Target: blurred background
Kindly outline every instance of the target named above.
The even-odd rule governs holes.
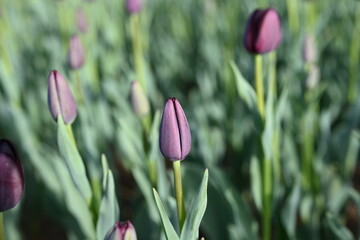
[[[120,208],[120,220],[132,220],[139,239],[163,239],[161,223],[152,196],[152,187],[156,187],[170,212],[175,212],[175,201],[173,197],[171,166],[161,155],[158,149],[158,128],[164,103],[169,96],[178,98],[188,118],[193,141],[191,154],[182,162],[185,200],[187,205],[199,186],[204,169],[209,168],[208,206],[199,233],[207,240],[220,240],[261,239],[261,146],[274,148],[272,202],[272,239],[359,239],[360,169],[358,164],[360,107],[358,93],[360,62],[360,2],[355,0],[257,0],[181,0],[145,0],[139,13],[128,12],[124,0],[0,0],[0,137],[13,140],[18,149],[25,169],[26,187],[24,198],[16,208],[5,213],[5,222],[8,239],[88,239],[86,221],[77,206],[71,199],[73,186],[62,164],[57,144],[57,127],[48,110],[47,101],[47,80],[50,70],[56,69],[65,77],[78,103],[78,116],[72,126],[79,151],[85,163],[88,175],[94,189],[102,177],[101,154],[105,154],[113,171]],[[272,6],[278,11],[282,21],[283,40],[277,51],[277,91],[275,95],[272,131],[275,137],[270,139],[260,137],[264,127],[258,117],[256,108],[249,103],[243,93],[250,85],[254,86],[254,56],[247,52],[242,44],[247,20],[254,9]],[[145,119],[136,115],[132,108],[130,99],[131,83],[135,79],[142,85],[152,108]],[[70,38],[75,35],[80,38],[85,55],[83,67],[74,70],[68,63]],[[267,93],[270,58],[264,54],[264,85]],[[148,162],[154,162],[158,171],[155,183]]]

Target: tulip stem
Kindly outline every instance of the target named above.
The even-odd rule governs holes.
[[[257,98],[258,109],[261,117],[264,119],[265,109],[264,99],[263,86],[262,64],[262,55],[258,54],[255,57],[255,79]]]
[[[4,224],[3,219],[3,214],[4,213],[0,212],[0,240],[4,240],[6,239],[5,234]]]
[[[143,52],[142,43],[141,26],[140,15],[138,14],[133,14],[131,17],[132,38],[133,44],[133,55],[137,79],[146,93],[147,93],[147,90],[145,80],[143,62]]]
[[[84,100],[84,96],[82,88],[81,80],[80,77],[79,70],[75,70],[74,72],[75,76],[75,82],[77,86],[76,86],[78,93],[78,97],[79,105],[81,105],[82,104]]]
[[[175,190],[176,194],[177,210],[179,222],[180,232],[181,232],[183,225],[184,224],[186,215],[185,210],[184,204],[182,187],[181,172],[181,168],[180,161],[174,161],[173,164],[174,174]]]
[[[272,177],[271,175],[272,171],[271,160],[266,158],[264,159],[263,170],[263,220],[263,239],[266,240],[270,240],[271,232],[271,202],[272,182]]]

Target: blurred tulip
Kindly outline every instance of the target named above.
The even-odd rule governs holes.
[[[87,31],[88,27],[88,25],[86,17],[82,9],[79,8],[76,13],[76,21],[77,27],[80,32],[85,33]]]
[[[116,222],[114,226],[110,229],[106,235],[104,240],[137,240],[137,237],[135,229],[130,221],[125,221],[127,222]]]
[[[307,88],[312,89],[316,87],[318,85],[320,77],[320,72],[319,68],[315,65],[312,65],[309,70],[306,83]]]
[[[22,165],[13,144],[9,140],[1,139],[0,142],[0,212],[6,211],[16,206],[21,199],[24,191],[24,175]]]
[[[317,57],[317,51],[313,35],[306,35],[304,38],[304,40],[302,50],[302,54],[304,63],[313,63],[316,61]]]
[[[82,44],[79,37],[75,35],[71,37],[69,49],[68,54],[68,62],[69,66],[73,69],[77,69],[83,66],[84,62],[84,52]]]
[[[61,114],[62,118],[66,124],[71,124],[75,119],[77,115],[76,103],[70,90],[65,80],[56,70],[52,70],[48,78],[48,104],[50,112],[55,121],[57,121],[58,114]]]
[[[167,158],[174,161],[178,160],[182,160],[189,154],[191,147],[191,135],[190,130],[187,119],[183,110],[180,104],[176,98],[169,98],[166,103],[164,109],[160,129],[159,141],[160,149],[163,155]]]
[[[148,101],[147,97],[144,92],[141,86],[137,81],[133,81],[131,84],[131,101],[132,107],[134,111],[138,116],[142,117],[148,114],[150,110],[149,102]]]
[[[253,12],[248,21],[245,33],[244,40],[244,45],[247,50],[252,53],[259,54],[264,54],[275,50],[280,43],[282,39],[281,22],[279,15],[276,10],[272,8],[269,8],[264,10],[258,9]]]
[[[126,0],[126,6],[127,10],[130,14],[134,14],[139,12],[140,11],[141,11],[143,4],[143,0]]]

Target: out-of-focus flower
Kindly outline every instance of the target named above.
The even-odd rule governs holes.
[[[312,89],[316,87],[318,85],[320,77],[320,71],[317,65],[315,65],[315,64],[311,66],[309,70],[306,82],[306,86],[310,89]]]
[[[80,32],[84,33],[86,32],[88,28],[88,24],[87,19],[82,9],[80,7],[78,10],[77,8],[76,15],[76,21],[77,27]]]
[[[272,8],[266,9],[258,9],[254,11],[248,20],[244,38],[244,45],[247,50],[251,53],[260,54],[264,54],[272,51],[276,49],[280,43],[282,39],[281,22],[280,17],[276,10]]]
[[[302,50],[302,54],[304,63],[312,63],[316,62],[317,56],[317,51],[313,35],[306,35],[304,38],[304,40]]]
[[[24,175],[22,165],[19,158],[14,146],[9,140],[1,139],[0,142],[0,212],[8,210],[16,206],[21,199],[23,195],[24,189]]]
[[[77,69],[83,66],[84,62],[84,52],[82,44],[79,37],[76,35],[75,35],[71,37],[68,54],[68,62],[69,66],[73,69]]]
[[[129,13],[132,14],[138,13],[142,9],[143,5],[143,0],[126,0],[126,8]]]
[[[148,101],[147,97],[144,92],[141,86],[137,81],[133,81],[131,84],[131,94],[130,92],[131,97],[131,101],[132,107],[134,111],[138,116],[142,117],[148,114],[150,110],[149,102]]]
[[[52,70],[49,75],[48,80],[48,104],[50,112],[54,120],[57,121],[58,114],[62,114],[61,115],[63,119],[66,124],[70,124],[76,119],[77,113],[76,104],[72,94],[68,85],[63,77],[56,70]]]
[[[135,229],[130,221],[125,221],[127,222],[116,222],[114,226],[110,229],[106,235],[104,240],[137,240],[136,232]]]
[[[166,103],[163,112],[160,128],[159,142],[161,153],[167,158],[173,161],[182,160],[189,154],[191,147],[191,135],[190,130],[187,119],[183,110],[180,104],[176,98],[169,98]]]

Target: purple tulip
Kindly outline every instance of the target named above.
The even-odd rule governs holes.
[[[143,0],[126,0],[126,6],[127,10],[130,14],[134,14],[139,12],[140,11],[141,11],[143,4]]]
[[[131,101],[132,107],[134,111],[138,116],[142,117],[148,114],[150,110],[150,108],[148,100],[141,86],[137,81],[133,81],[131,84]]]
[[[109,230],[104,239],[105,240],[137,240],[137,237],[135,229],[130,221],[125,221],[127,222],[116,222],[114,226]]]
[[[77,115],[76,103],[70,90],[65,80],[56,70],[52,70],[49,75],[48,80],[48,104],[50,112],[55,121],[60,113],[63,119],[66,124],[71,124],[75,119]]]
[[[1,139],[0,142],[0,212],[6,211],[16,206],[21,199],[24,191],[24,175],[22,166],[19,158],[13,144],[9,140]]]
[[[161,153],[167,158],[173,161],[182,160],[189,154],[191,147],[191,135],[190,130],[187,119],[183,110],[180,104],[176,98],[169,98],[166,103],[164,109],[160,129],[160,133],[159,142]]]
[[[75,35],[71,37],[69,49],[68,54],[68,62],[69,66],[73,69],[78,69],[83,66],[84,62],[84,52],[82,44],[79,37]]]
[[[88,25],[86,17],[84,13],[80,7],[76,12],[76,21],[77,27],[80,32],[85,33],[87,31],[88,27]]]
[[[275,50],[280,43],[282,39],[281,22],[280,17],[276,10],[272,8],[269,8],[264,10],[258,9],[253,12],[248,21],[245,34],[244,41],[244,45],[247,50],[252,53],[259,54],[264,54]]]

